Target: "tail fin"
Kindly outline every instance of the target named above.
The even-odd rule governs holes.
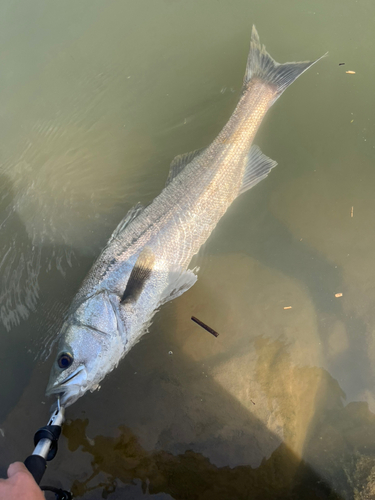
[[[267,52],[264,45],[261,45],[258,32],[253,24],[251,39],[250,50],[247,63],[246,72],[244,80],[244,87],[247,87],[251,79],[256,78],[276,87],[277,94],[271,105],[283,93],[286,88],[311,66],[327,55],[327,54],[312,62],[295,62],[280,64],[275,61]]]

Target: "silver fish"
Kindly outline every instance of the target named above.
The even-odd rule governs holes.
[[[118,363],[147,330],[155,313],[161,305],[181,295],[196,282],[197,276],[188,266],[193,256],[207,239],[232,202],[267,176],[276,163],[262,154],[258,147],[251,144],[267,110],[293,81],[317,61],[277,64],[260,43],[257,31],[253,26],[250,49],[241,97],[233,114],[218,136],[207,148],[178,156],[173,160],[165,189],[147,207],[137,206],[129,212],[113,233],[109,241],[87,276],[72,303],[62,328],[60,342],[47,389],[47,395],[60,394],[62,405],[70,405],[88,390],[94,391],[101,381]]]

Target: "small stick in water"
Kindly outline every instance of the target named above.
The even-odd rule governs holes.
[[[191,319],[200,326],[216,337],[220,336],[219,335],[219,333],[218,333],[207,325],[195,317],[193,316],[192,315]]]

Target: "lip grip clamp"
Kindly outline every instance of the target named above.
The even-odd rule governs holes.
[[[37,446],[40,440],[45,439],[49,439],[51,442],[50,449],[46,457],[46,461],[51,461],[55,456],[57,452],[58,448],[58,440],[60,436],[61,432],[61,426],[55,425],[48,425],[41,428],[35,433],[34,438],[34,446]]]

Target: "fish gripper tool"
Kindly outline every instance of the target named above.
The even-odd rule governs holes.
[[[34,440],[35,449],[31,455],[27,457],[24,463],[26,467],[33,476],[38,485],[39,484],[43,476],[46,469],[46,462],[52,460],[56,455],[58,447],[58,442],[61,432],[61,427],[64,421],[64,408],[58,401],[57,408],[52,414],[46,426],[42,427],[35,433]]]

